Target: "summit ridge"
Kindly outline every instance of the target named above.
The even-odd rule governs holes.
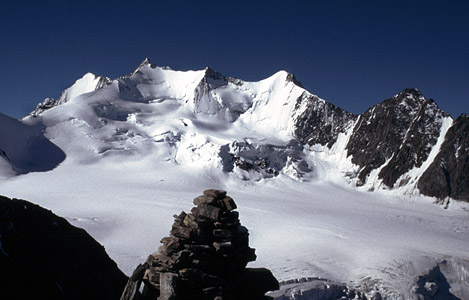
[[[353,186],[367,190],[396,190],[409,195],[421,194],[439,198],[468,201],[469,185],[467,180],[460,180],[461,174],[469,171],[464,163],[468,156],[467,150],[444,155],[439,152],[450,147],[449,143],[461,144],[460,129],[466,119],[462,117],[455,123],[449,114],[440,109],[434,100],[428,99],[416,88],[408,88],[388,99],[371,107],[358,116],[348,112],[305,90],[292,73],[280,71],[261,81],[251,82],[225,76],[209,67],[198,71],[179,71],[157,66],[146,57],[139,66],[129,75],[114,79],[87,73],[68,88],[56,99],[47,98],[20,122],[26,126],[42,123],[46,134],[54,129],[55,135],[49,134],[50,139],[69,157],[75,157],[73,149],[82,148],[87,157],[80,154],[83,160],[93,161],[105,156],[124,154],[145,156],[155,153],[158,158],[180,164],[219,168],[243,180],[258,180],[284,175],[302,181],[316,180],[320,173],[327,178],[338,171]],[[4,150],[13,148],[3,136],[0,144],[2,165],[18,169],[15,163],[6,159],[14,154]],[[420,178],[441,178],[431,187]],[[32,137],[19,133],[25,142]],[[432,174],[452,174],[451,178]]]

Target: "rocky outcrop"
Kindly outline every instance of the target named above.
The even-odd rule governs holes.
[[[448,197],[460,200],[469,201],[469,115],[463,114],[455,120],[452,126],[448,131],[445,137],[445,141],[441,147],[440,151],[433,162],[422,176],[418,182],[418,187],[422,194],[442,199]]]
[[[326,145],[330,148],[337,140],[339,134],[344,133],[352,124],[356,118],[356,116],[336,106],[308,93],[304,92],[297,100],[296,107],[294,108],[298,109],[303,106],[307,106],[295,121],[295,136],[304,144],[312,145],[317,144]]]
[[[467,268],[467,261],[459,259],[450,259],[438,262],[435,266],[413,279],[408,291],[396,291],[381,282],[370,277],[363,278],[355,283],[351,286],[331,280],[316,277],[312,277],[297,279],[292,279],[280,282],[280,286],[279,290],[273,292],[269,292],[268,295],[274,297],[274,300],[342,300],[363,299],[361,300],[404,299],[435,300],[457,300],[468,299],[469,293],[467,288],[469,279]]]
[[[443,120],[448,114],[440,110],[433,100],[427,100],[417,89],[406,89],[397,95],[365,111],[359,118],[354,128],[347,147],[347,155],[352,157],[352,162],[361,168],[358,174],[359,184],[363,184],[372,170],[379,169],[378,176],[386,186],[393,187],[400,176],[415,167],[420,167],[427,158],[432,148],[436,143],[441,131]],[[406,182],[399,183],[406,184]]]
[[[345,300],[361,300],[368,299],[365,294],[348,287],[346,285],[322,278],[312,277],[314,278],[308,278],[294,279],[281,282],[279,290],[268,294],[274,298],[274,300],[338,300],[336,299]],[[377,300],[379,296],[374,298]]]
[[[437,265],[427,273],[423,275],[418,277],[416,286],[414,288],[413,292],[418,295],[418,299],[427,300],[461,300],[450,292],[450,285],[447,280],[445,276],[441,271],[439,266]]]
[[[11,199],[0,196],[0,262],[2,277],[0,283],[1,299],[118,299],[125,285],[127,278],[118,268],[116,264],[106,253],[103,247],[82,229],[72,226],[64,219],[47,210],[23,200]]]
[[[129,280],[122,296],[121,300],[146,299],[171,300],[203,300],[272,299],[263,295],[268,291],[279,289],[278,282],[269,270],[262,268],[246,268],[247,263],[256,259],[255,249],[249,247],[247,228],[240,224],[234,200],[223,191],[217,190],[206,190],[203,195],[194,199],[195,207],[188,214],[184,212],[174,216],[175,220],[169,236],[162,239],[162,245],[156,253],[150,255],[145,263],[138,266]],[[139,293],[143,282],[143,292]]]
[[[290,171],[298,178],[312,171],[312,167],[304,160],[303,151],[303,145],[298,141],[293,139],[286,145],[280,145],[265,144],[261,145],[255,144],[251,144],[245,141],[243,142],[235,141],[231,144],[225,145],[220,148],[220,157],[222,158],[223,168],[224,172],[231,172],[234,168],[238,168],[243,171],[256,173],[257,178],[269,178],[277,176],[289,167],[294,166],[294,171]],[[256,178],[255,176],[247,177],[239,176],[246,180]]]

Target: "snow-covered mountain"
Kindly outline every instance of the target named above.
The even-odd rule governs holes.
[[[128,275],[153,250],[170,228],[173,214],[191,207],[194,194],[208,188],[226,189],[238,203],[241,219],[251,230],[251,241],[259,256],[258,265],[268,267],[281,280],[304,277],[323,277],[368,289],[377,289],[387,295],[408,294],[419,276],[447,262],[446,276],[453,292],[463,298],[468,280],[469,257],[467,253],[469,230],[467,203],[452,200],[445,210],[433,203],[436,198],[468,201],[468,118],[465,114],[455,120],[414,89],[408,89],[356,116],[306,91],[292,74],[282,71],[256,83],[224,76],[209,68],[197,71],[176,71],[166,67],[159,67],[146,60],[128,75],[115,79],[86,74],[56,99],[47,99],[21,121],[0,114],[0,194],[28,200],[53,210],[77,226],[83,227],[108,250],[109,254]]]
[[[258,180],[282,173],[299,180],[309,180],[318,175],[327,176],[340,171],[352,184],[368,190],[381,189],[393,189],[409,194],[419,194],[468,201],[469,184],[464,176],[469,172],[467,165],[468,150],[460,140],[464,138],[464,132],[457,131],[468,120],[462,116],[454,126],[451,116],[440,109],[433,100],[427,100],[417,89],[408,89],[356,116],[306,91],[292,74],[281,71],[260,82],[246,82],[239,79],[225,77],[209,68],[199,71],[175,71],[165,67],[157,67],[147,59],[129,75],[113,80],[88,73],[63,92],[58,99],[47,99],[21,121],[12,120],[4,115],[0,120],[4,129],[0,136],[2,174],[11,174],[11,168],[18,173],[45,169],[31,166],[32,160],[53,168],[64,158],[59,155],[37,155],[33,160],[26,156],[39,153],[29,141],[27,147],[22,144],[41,133],[30,133],[41,128],[50,140],[71,159],[88,163],[106,156],[129,154],[140,156],[150,155],[157,159],[189,166],[203,166],[233,173],[240,178]],[[459,149],[457,153],[440,155],[443,143],[450,143]],[[423,178],[438,180],[437,184],[429,184]],[[23,141],[10,139],[11,134]],[[23,157],[17,157],[19,152],[23,152]]]

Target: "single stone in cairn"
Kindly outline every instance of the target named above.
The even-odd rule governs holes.
[[[156,253],[150,255],[145,263],[138,266],[129,280],[120,300],[130,300],[141,299],[148,300],[249,300],[273,299],[264,295],[268,291],[279,289],[279,283],[269,270],[262,268],[246,268],[247,263],[256,259],[255,249],[249,247],[247,228],[240,224],[238,212],[234,211],[237,207],[233,199],[226,195],[225,191],[211,189],[204,191],[203,195],[194,199],[195,206],[188,215],[184,212],[174,216],[175,220],[169,236],[162,239],[162,244]],[[140,288],[142,281],[144,286],[141,294]]]

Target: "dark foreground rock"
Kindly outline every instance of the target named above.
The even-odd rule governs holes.
[[[247,263],[256,260],[255,249],[249,247],[247,228],[240,224],[238,212],[234,211],[237,207],[233,199],[226,195],[226,191],[214,190],[206,190],[203,195],[194,199],[195,206],[188,214],[184,212],[174,216],[175,220],[169,236],[162,239],[162,244],[156,253],[150,255],[145,263],[138,266],[129,280],[120,300],[133,300],[137,299],[160,300],[252,300],[271,299],[265,293],[279,288],[279,283],[269,270],[262,268],[246,268]]]
[[[50,211],[23,200],[11,199],[0,196],[0,264],[1,268],[0,293],[0,299],[119,299],[126,282],[127,278],[105,252],[104,248],[97,242],[84,230],[73,226],[64,219],[55,215]]]

